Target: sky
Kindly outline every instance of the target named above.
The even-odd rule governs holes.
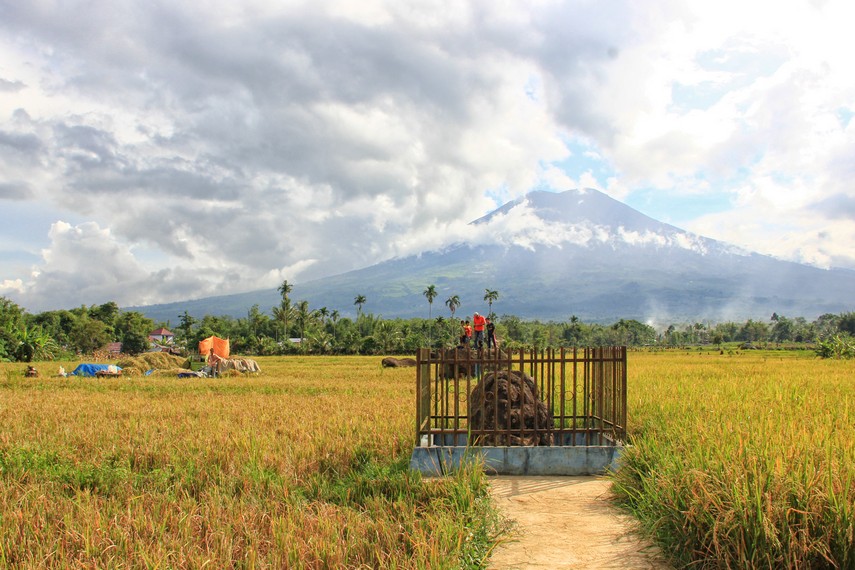
[[[143,305],[277,287],[284,279],[296,284],[464,240],[469,222],[530,191],[595,188],[660,221],[757,252],[822,267],[855,268],[855,88],[850,54],[855,53],[855,2],[848,0],[659,1],[603,0],[544,1],[256,0],[243,1],[0,0],[0,294],[32,312],[116,302],[121,306]]]

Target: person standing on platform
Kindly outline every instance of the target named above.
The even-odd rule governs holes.
[[[483,346],[484,334],[486,323],[486,319],[477,312],[475,312],[472,320],[475,336],[474,340],[475,348],[480,350]]]
[[[490,318],[486,318],[486,336],[487,348],[490,349],[497,347],[497,344],[495,336],[495,325]]]

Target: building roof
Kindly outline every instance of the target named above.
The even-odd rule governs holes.
[[[151,336],[174,336],[174,333],[171,332],[166,329],[161,327],[153,331],[148,335]]]

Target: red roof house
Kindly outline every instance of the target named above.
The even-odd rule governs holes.
[[[166,329],[161,327],[151,332],[148,337],[151,340],[159,344],[171,344],[174,340],[174,334]]]

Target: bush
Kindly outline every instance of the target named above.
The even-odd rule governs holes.
[[[815,351],[818,356],[822,358],[849,359],[855,357],[855,338],[846,333],[834,335],[827,339],[819,341]]]

